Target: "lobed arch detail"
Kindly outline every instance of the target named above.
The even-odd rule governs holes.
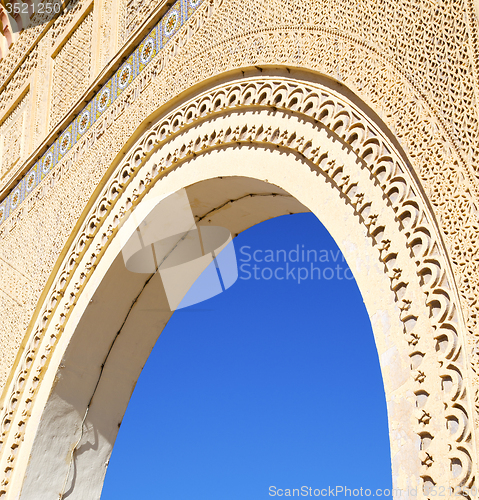
[[[0,492],[0,498],[6,497],[10,478],[23,474],[30,451],[21,451],[32,408],[56,348],[84,289],[123,222],[156,184],[189,163],[212,152],[253,147],[273,152],[282,151],[305,164],[316,177],[321,177],[354,212],[356,219],[363,227],[389,280],[410,358],[410,383],[416,398],[417,412],[413,416],[417,447],[416,467],[420,472],[420,487],[424,497],[448,475],[447,485],[454,488],[471,488],[476,484],[477,458],[467,360],[464,348],[465,324],[451,267],[432,212],[405,156],[369,117],[357,106],[329,86],[287,78],[263,76],[226,83],[197,95],[149,127],[119,164],[77,232],[77,236],[59,270],[18,365],[1,418],[0,436],[1,470],[4,477]],[[325,136],[356,157],[353,167],[338,160],[319,140]],[[431,401],[439,389],[440,400]]]

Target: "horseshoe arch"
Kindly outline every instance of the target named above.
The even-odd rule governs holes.
[[[1,457],[2,467],[10,468],[9,495],[23,499],[63,498],[98,499],[114,440],[134,384],[162,326],[168,321],[170,314],[161,309],[153,315],[145,311],[165,298],[158,275],[149,276],[128,274],[122,263],[118,232],[134,210],[154,198],[186,188],[195,215],[201,224],[223,225],[236,234],[261,221],[281,214],[311,211],[323,222],[344,254],[355,277],[368,310],[378,350],[387,400],[394,488],[417,488],[418,495],[426,499],[437,486],[467,490],[475,486],[477,465],[469,381],[464,351],[465,327],[451,265],[433,213],[405,154],[375,114],[331,80],[297,71],[272,69],[251,75],[230,75],[218,84],[202,85],[167,113],[145,119],[123,159],[112,166],[107,179],[76,232],[55,275],[18,366],[13,384],[22,382]]]

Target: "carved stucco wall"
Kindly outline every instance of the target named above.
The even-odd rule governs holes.
[[[0,329],[1,350],[0,383],[5,384],[37,304],[60,254],[94,192],[113,161],[122,151],[133,133],[144,119],[193,85],[238,68],[281,66],[303,68],[324,74],[343,84],[374,110],[407,154],[437,219],[450,257],[468,330],[466,360],[472,367],[471,373],[475,402],[479,405],[477,377],[472,376],[479,368],[477,318],[479,309],[478,236],[478,82],[477,13],[471,1],[432,2],[428,1],[285,1],[219,0],[206,3],[156,59],[156,75],[142,93],[132,94],[128,108],[65,172],[37,188],[35,204],[30,204],[15,224],[2,232],[0,256],[3,262],[0,298],[2,313]],[[5,110],[28,79],[38,72],[49,71],[47,45],[50,29],[26,58],[0,94],[0,106]],[[45,138],[48,117],[42,114],[51,98],[46,89],[38,90],[32,114],[36,117],[33,133],[35,146]],[[6,60],[0,62],[0,77],[6,82],[20,57],[12,48]],[[117,19],[120,40],[127,39],[125,11],[120,9]]]
[[[26,130],[28,127],[28,123],[30,107],[30,95],[28,91],[21,99],[19,103],[15,105],[14,109],[10,111],[2,124],[0,124],[1,156],[0,179],[4,177],[21,159],[25,152],[25,142]]]
[[[93,13],[90,11],[87,15],[69,36],[67,40],[62,46],[54,58],[53,67],[53,78],[51,94],[51,108],[49,114],[49,128],[51,130],[90,85],[90,78],[92,67],[92,47],[93,25]]]
[[[13,452],[2,455],[11,468],[17,461],[15,449],[22,451],[22,441],[31,442],[24,432],[31,399],[42,382],[43,365],[50,365],[51,354],[64,341],[70,318],[78,317],[77,304],[115,234],[116,229],[132,206],[140,202],[151,186],[166,176],[163,172],[182,170],[184,163],[202,157],[204,161],[198,167],[208,161],[208,153],[223,145],[250,149],[269,146],[298,154],[313,176],[325,176],[333,190],[340,190],[342,202],[352,206],[373,244],[395,297],[395,313],[402,325],[395,341],[406,358],[403,369],[384,374],[401,393],[391,399],[390,382],[385,385],[390,410],[392,447],[402,452],[403,459],[395,455],[399,484],[423,484],[425,492],[434,485],[472,486],[476,467],[466,361],[463,348],[464,329],[442,244],[436,233],[433,220],[408,167],[392,145],[361,111],[327,88],[297,80],[298,72],[279,72],[276,78],[262,76],[257,71],[248,78],[222,85],[184,105],[146,130],[141,138],[110,176],[73,240],[47,296],[23,355],[14,385],[17,391],[7,404],[15,420],[5,446]],[[370,265],[357,276],[366,281],[365,292],[373,296],[376,289],[368,290]],[[337,150],[357,153],[358,160],[346,163]],[[403,428],[415,430],[417,444],[404,439]],[[415,395],[415,410],[397,410]],[[230,127],[224,114],[225,110],[238,115]],[[52,453],[55,459],[64,453]],[[421,469],[421,483],[416,469]],[[386,364],[390,369],[391,353]],[[296,174],[290,172],[292,184]],[[40,456],[40,467],[46,462]],[[351,256],[361,261],[362,255]],[[254,167],[245,156],[245,163]],[[54,465],[48,471],[59,470]]]
[[[120,42],[121,44],[125,43],[147,17],[154,10],[156,6],[160,4],[160,0],[121,0],[120,23],[121,23],[119,33]]]

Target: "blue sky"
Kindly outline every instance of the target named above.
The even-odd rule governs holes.
[[[303,487],[313,495],[314,490],[338,486],[376,490],[391,488],[390,456],[385,397],[373,335],[365,307],[355,281],[348,278],[347,266],[329,234],[313,214],[296,214],[267,221],[244,232],[234,240],[239,267],[239,279],[227,291],[202,303],[176,311],[160,337],[141,374],[122,423],[109,465],[101,500],[142,498],[176,500],[259,500],[278,497],[279,493]],[[255,262],[254,251],[258,260],[267,255],[281,256],[297,248],[306,250],[316,250],[323,261],[313,264],[321,269],[321,278],[310,276],[310,263],[295,262],[295,252],[290,255],[288,280],[284,262]],[[308,277],[298,284],[298,267],[308,268]]]

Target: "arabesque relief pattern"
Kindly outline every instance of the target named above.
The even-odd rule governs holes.
[[[48,74],[49,47],[64,34],[65,29],[73,22],[83,5],[81,0],[72,0],[67,5],[64,13],[49,27],[47,22],[49,14],[37,12],[31,20],[31,26],[19,34],[18,39],[11,47],[6,57],[0,60],[0,99],[0,114],[7,112],[11,105],[29,82],[33,82],[33,78],[37,72],[43,76]],[[48,109],[43,96],[48,87],[43,78],[35,93],[34,106],[35,110]],[[31,133],[35,144],[43,138],[46,132],[44,121],[45,117],[42,118]],[[29,118],[34,114],[29,110]]]
[[[102,4],[101,20],[101,24],[99,28],[99,32],[101,36],[100,49],[100,53],[98,58],[100,62],[100,66],[106,66],[110,60],[114,55],[116,51],[117,45],[115,38],[116,38],[115,22],[117,16],[114,15],[114,5],[116,5],[116,0],[104,0]]]
[[[25,129],[27,125],[28,118],[30,93],[28,91],[10,113],[4,122],[0,126],[0,137],[2,142],[0,176],[0,180],[19,161],[24,151]]]
[[[33,50],[22,65],[20,69],[16,72],[5,90],[0,93],[0,113],[7,111],[10,106],[21,91],[27,82],[31,77],[38,64],[38,50]]]
[[[136,30],[161,1],[162,0],[122,0],[121,19],[120,42],[124,43]]]
[[[2,467],[13,467],[27,421],[28,410],[33,401],[44,370],[73,309],[83,286],[90,276],[125,215],[144,196],[150,185],[184,161],[222,145],[261,144],[288,149],[301,155],[320,175],[324,175],[354,209],[360,223],[364,224],[389,277],[397,301],[399,317],[404,326],[404,340],[410,347],[411,371],[418,403],[417,432],[422,444],[421,456],[423,491],[425,496],[433,485],[444,484],[444,478],[434,475],[434,457],[427,448],[436,436],[433,425],[443,421],[442,437],[452,472],[449,484],[454,487],[471,487],[475,481],[476,459],[465,372],[465,360],[460,332],[460,318],[448,274],[442,243],[437,238],[434,225],[403,160],[388,145],[381,133],[347,102],[324,89],[291,82],[259,79],[259,81],[234,84],[209,92],[172,113],[147,132],[121,163],[103,191],[74,242],[48,298],[47,304],[25,351],[2,424],[2,435],[9,435],[6,444],[12,450]],[[325,126],[359,156],[361,167],[369,169],[371,188],[378,187],[382,190],[386,205],[394,212],[395,228],[383,224],[385,216],[375,209],[368,192],[358,189],[357,172],[347,171],[323,150],[315,137],[301,137],[285,128],[242,127],[237,129],[217,130],[207,135],[199,134],[196,141],[191,141],[162,159],[148,172],[140,168],[150,155],[172,137],[201,120],[227,110],[239,110],[243,107],[284,110],[313,120],[316,127]],[[418,311],[422,305],[410,300],[409,290],[418,284],[422,289],[433,327],[429,339],[419,336],[416,323],[426,316]],[[429,392],[441,389],[443,394],[444,414],[440,415],[428,408]],[[414,264],[416,285],[410,282],[398,256],[404,252],[408,258],[406,265]],[[59,323],[48,330],[56,332],[45,338],[44,333],[57,308],[61,310]],[[403,249],[394,247],[394,234],[397,230],[404,234],[406,245]],[[117,206],[116,202],[127,187],[132,194],[123,205]],[[438,351],[425,347],[433,340],[437,343]],[[81,278],[79,282],[69,283],[74,273]],[[106,217],[113,217],[113,223],[105,227]],[[85,257],[82,267],[79,271],[75,266]],[[440,374],[434,377],[434,369]]]
[[[81,0],[68,0],[64,2],[65,8],[64,13],[50,27],[48,22],[51,16],[48,13],[36,11],[30,20],[30,24],[28,28],[21,31],[18,35],[16,40],[10,47],[7,54],[0,60],[0,90],[6,85],[12,76],[22,65],[24,60],[35,47],[41,37],[47,32],[55,39],[62,34],[62,30],[71,19],[71,13],[75,11],[77,6],[82,4]]]
[[[31,51],[39,37],[48,30],[47,20],[49,14],[37,12],[31,19],[31,24],[29,28],[20,32],[16,37],[15,41],[9,48],[7,54],[3,54],[3,57],[0,61],[0,88],[4,86],[12,75],[17,69],[27,54]]]
[[[478,138],[477,23],[472,1],[430,2],[386,1],[366,4],[361,8],[351,2],[281,1],[262,2],[225,0],[205,3],[197,18],[193,17],[172,42],[168,51],[158,55],[153,63],[162,84],[156,81],[147,106],[131,106],[130,112],[124,114],[122,131],[103,142],[108,145],[94,161],[98,168],[113,158],[120,145],[125,143],[137,123],[181,92],[206,79],[239,67],[274,65],[297,66],[320,72],[342,82],[374,110],[399,140],[420,179],[428,201],[433,206],[454,270],[454,277],[444,275],[444,265],[434,254],[440,244],[431,243],[428,222],[419,248],[428,248],[423,257],[418,257],[418,274],[424,273],[424,289],[433,314],[440,348],[448,347],[438,355],[443,363],[445,388],[450,387],[446,419],[451,422],[451,469],[459,470],[456,484],[472,485],[476,469],[471,432],[474,418],[465,402],[468,396],[465,381],[472,376],[466,371],[471,362],[476,375],[479,369],[479,333],[477,328],[479,287],[478,264]],[[25,423],[18,415],[25,414],[26,419],[41,369],[33,374],[32,364],[42,341],[42,333],[77,260],[88,245],[88,230],[78,242],[70,264],[56,290],[29,345],[3,412],[0,446],[9,448],[8,465],[2,462],[2,472],[12,468]],[[55,249],[46,254],[44,274],[38,276],[35,292],[37,296],[69,234],[66,230],[54,238]],[[4,109],[20,85],[16,75],[0,94],[0,109]],[[17,72],[24,80],[35,71],[38,52],[36,48]],[[457,316],[465,313],[469,333],[464,351],[458,333]],[[18,405],[27,377],[38,378],[30,388],[31,394]],[[454,303],[453,283],[456,279],[463,304]],[[478,379],[471,379],[477,410],[479,406]],[[412,214],[410,236],[423,221]],[[53,349],[56,339],[51,339],[36,362]],[[108,199],[99,214],[107,213],[112,202]],[[406,190],[399,190],[398,200],[403,203]],[[102,249],[92,254],[91,267]],[[95,187],[90,184],[82,204]],[[14,328],[26,328],[25,318]],[[37,137],[41,137],[45,129],[38,126]],[[410,206],[421,211],[421,205],[414,202]],[[10,325],[10,316],[6,313],[5,325]],[[47,57],[41,51],[40,64]],[[11,315],[22,316],[16,308]],[[84,280],[90,271],[85,269]]]
[[[49,128],[52,129],[89,86],[91,73],[92,51],[93,19],[93,12],[90,11],[82,22],[69,37],[54,59],[53,80],[51,102],[51,110],[49,114],[50,124]]]
[[[51,36],[52,44],[59,40],[66,30],[70,27],[72,22],[76,20],[77,16],[81,11],[85,4],[84,0],[71,0],[68,4],[63,14],[56,19],[51,29]]]

